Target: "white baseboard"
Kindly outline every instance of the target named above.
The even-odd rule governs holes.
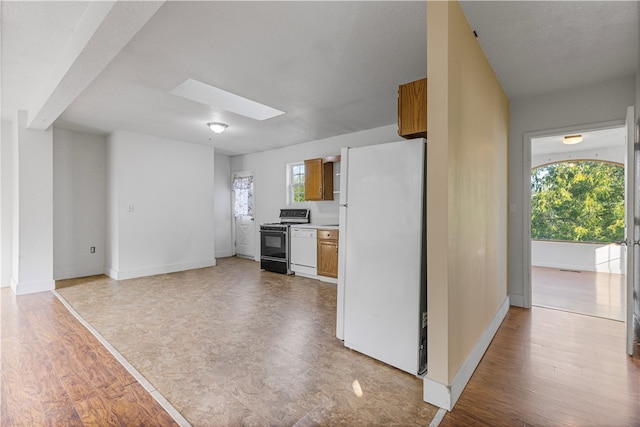
[[[123,280],[135,278],[176,272],[188,270],[216,266],[216,259],[211,260],[195,261],[191,262],[172,264],[135,269],[123,270],[117,270],[107,267],[104,269],[104,273],[108,276],[116,280]]]
[[[230,249],[226,250],[216,251],[215,253],[215,257],[218,258],[222,258],[231,257],[234,255],[232,250]]]
[[[452,410],[461,394],[476,368],[507,313],[510,305],[510,298],[507,296],[487,327],[483,332],[468,356],[456,374],[453,379],[452,384],[446,385],[434,380],[429,379],[428,376],[424,377],[423,397],[424,401],[449,411]]]
[[[619,266],[615,268],[608,268],[603,264],[594,266],[590,265],[565,264],[560,263],[546,262],[537,262],[531,267],[539,267],[556,269],[563,270],[575,270],[580,271],[599,272],[615,274],[625,274]]]
[[[522,295],[510,294],[510,304],[513,306],[521,307],[525,307],[524,302],[524,295]]]
[[[115,280],[119,280],[117,279],[118,273],[118,271],[112,268],[105,266],[104,270],[104,274],[111,278]]]
[[[49,280],[33,282],[29,282],[27,283],[23,282],[17,283],[12,277],[11,284],[11,289],[15,295],[22,295],[46,291],[50,291],[55,289],[55,280]]]
[[[95,266],[93,267],[87,267],[83,268],[73,269],[60,270],[54,271],[54,280],[63,280],[67,279],[99,275],[105,274],[105,266]]]

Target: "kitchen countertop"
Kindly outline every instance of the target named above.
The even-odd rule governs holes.
[[[339,228],[338,224],[322,224],[308,223],[306,224],[292,224],[291,227],[300,228],[325,229],[333,229],[337,230]]]

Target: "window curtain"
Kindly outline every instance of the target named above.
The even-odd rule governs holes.
[[[245,216],[253,217],[253,176],[233,176],[232,189],[234,192],[234,217]]]

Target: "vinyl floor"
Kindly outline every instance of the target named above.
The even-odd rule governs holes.
[[[428,425],[438,409],[424,402],[422,380],[346,348],[335,336],[336,285],[305,278],[260,271],[258,262],[239,258],[222,258],[215,267],[116,282],[104,276],[67,281],[58,292],[88,322],[194,426],[252,425],[256,426],[377,425]]]

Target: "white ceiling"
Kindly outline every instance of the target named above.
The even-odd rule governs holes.
[[[215,146],[220,153],[232,154],[255,152],[396,123],[397,85],[426,76],[426,2],[222,2],[200,1],[196,2],[166,2],[98,76],[61,114],[54,126],[105,134],[119,129]],[[638,60],[638,2],[517,2],[463,2],[463,9],[510,100],[634,74]],[[45,83],[67,43],[74,41],[74,33],[91,1],[56,2],[2,1],[2,119],[11,119],[15,109],[28,109]],[[259,121],[190,101],[169,92],[190,77],[285,112],[282,116]],[[230,125],[222,135],[213,135],[204,124],[220,120]]]
[[[478,35],[478,40],[510,100],[553,92],[569,88],[634,75],[638,65],[639,38],[638,29],[638,1],[612,1],[462,1],[461,5],[469,22]]]
[[[565,153],[595,150],[605,148],[611,148],[618,147],[624,151],[626,144],[626,127],[619,127],[615,128],[605,129],[585,132],[574,132],[563,134],[533,138],[531,145],[531,152],[532,156],[547,154]],[[567,145],[562,142],[565,135],[574,135],[579,133],[583,138],[582,142],[572,145]]]
[[[2,102],[1,107],[2,119],[11,120],[17,109],[28,110],[53,70],[61,53],[69,41],[77,25],[87,10],[88,1],[58,2],[2,1],[0,5],[1,17],[1,73],[2,81],[1,90]]]

